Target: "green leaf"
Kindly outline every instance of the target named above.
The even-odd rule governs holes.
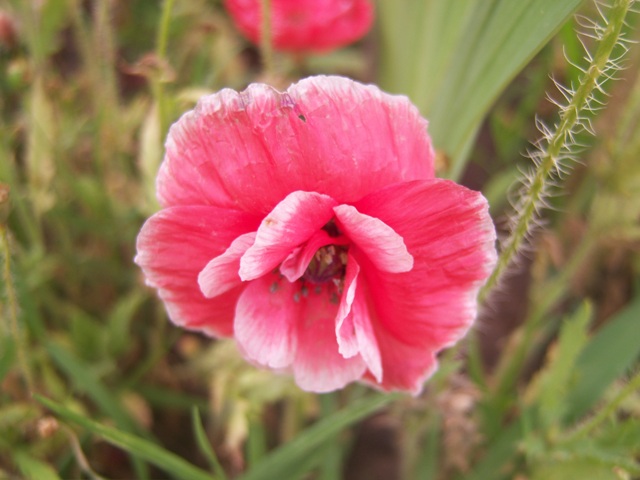
[[[8,402],[5,404],[0,406],[0,430],[11,428],[18,428],[19,430],[21,424],[27,424],[28,422],[36,420],[39,416],[39,412],[38,411],[33,403],[20,402]]]
[[[602,432],[598,435],[597,440],[598,444],[613,451],[628,452],[628,457],[631,458],[640,453],[640,417],[638,418],[631,418],[621,422],[609,423],[603,425]]]
[[[581,4],[583,0],[484,0],[431,0],[408,0],[401,2],[378,1],[381,51],[379,82],[384,89],[408,95],[430,121],[430,132],[437,148],[444,150],[453,160],[448,176],[454,179],[459,177],[464,167],[469,148],[484,117],[498,96],[509,83],[562,26]]]
[[[576,367],[576,383],[569,393],[566,403],[572,407],[565,418],[569,422],[575,421],[588,412],[598,401],[608,386],[617,378],[624,374],[640,356],[640,343],[639,339],[640,325],[640,296],[601,328],[585,348],[578,359]]]
[[[246,465],[249,469],[256,464],[266,455],[267,449],[267,434],[265,425],[263,423],[261,418],[251,420],[250,418],[248,435],[245,446]]]
[[[39,460],[32,457],[24,451],[14,451],[13,456],[14,460],[25,479],[32,480],[60,480],[60,478],[51,466]]]
[[[222,480],[226,480],[227,478],[226,474],[209,442],[205,431],[202,425],[200,414],[198,408],[194,406],[192,409],[192,423],[198,447],[210,464],[217,476]]]
[[[470,473],[463,476],[464,480],[499,480],[513,477],[507,477],[508,472],[503,468],[508,462],[514,459],[518,449],[519,443],[523,437],[524,429],[521,422],[516,421],[504,429],[488,447],[481,461],[478,462]],[[526,411],[521,414],[523,418],[531,413]]]
[[[14,363],[16,351],[15,340],[14,342],[13,338],[7,335],[6,337],[0,337],[1,346],[0,349],[0,383],[2,381]]]
[[[592,315],[592,310],[589,304],[584,303],[570,318],[566,319],[561,328],[557,343],[554,348],[550,351],[548,363],[532,385],[532,391],[536,397],[535,402],[538,407],[538,417],[541,423],[539,427],[545,430],[557,425],[571,404],[566,402],[566,396],[575,375],[575,364],[578,357],[587,343],[588,339],[588,328]]]
[[[132,340],[130,333],[130,325],[134,315],[145,298],[144,293],[134,289],[133,291],[119,300],[112,309],[107,320],[108,335],[107,340],[107,348],[112,357],[116,358],[123,353],[130,347]]]
[[[35,395],[36,399],[63,420],[75,423],[83,427],[102,438],[109,443],[151,463],[170,474],[178,478],[188,480],[216,480],[211,474],[192,465],[173,453],[147,440],[111,427],[98,423],[75,412],[60,404],[39,395]]]
[[[562,461],[548,461],[543,464],[533,466],[531,476],[531,480],[557,480],[578,479],[601,480],[620,480],[610,465],[603,464],[597,461],[581,458]]]
[[[311,427],[304,431],[288,443],[282,446],[267,456],[238,480],[262,480],[283,479],[292,480],[307,472],[315,463],[309,459],[315,452],[322,451],[328,441],[332,440],[339,432],[361,419],[371,414],[399,397],[399,395],[391,394],[371,396],[352,403],[344,409],[321,420]]]
[[[77,390],[88,395],[103,412],[107,416],[113,419],[120,428],[142,434],[148,435],[131,417],[127,411],[122,407],[121,403],[84,363],[74,355],[57,344],[50,342],[46,347],[50,355],[58,366],[62,370],[69,376]],[[138,477],[147,479],[147,466],[136,457],[132,455],[132,461]]]
[[[126,411],[122,407],[119,401],[112,393],[94,374],[82,361],[63,348],[59,345],[54,343],[49,343],[46,348],[56,364],[69,376],[77,390],[88,395],[96,404],[101,409],[105,415],[113,419],[119,427],[131,431],[139,431],[141,430]]]
[[[443,450],[440,439],[442,438],[442,426],[443,420],[441,415],[434,415],[431,420],[424,444],[422,447],[422,454],[417,462],[416,473],[413,478],[418,478],[422,480],[434,480],[438,478],[438,471],[442,466],[441,461]]]

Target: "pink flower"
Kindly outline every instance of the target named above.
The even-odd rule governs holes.
[[[271,18],[273,44],[276,49],[291,51],[329,51],[357,41],[369,31],[373,22],[373,6],[370,0],[271,0]],[[225,4],[238,29],[255,44],[260,44],[262,17],[261,10],[261,0],[225,0]]]
[[[163,208],[145,223],[138,238],[136,262],[142,267],[148,284],[157,289],[172,319],[178,325],[214,336],[233,336],[247,360],[272,369],[290,371],[301,388],[319,393],[336,389],[361,378],[385,390],[420,391],[424,380],[436,369],[436,354],[463,336],[476,316],[476,294],[495,264],[495,232],[483,195],[449,181],[434,178],[433,153],[425,122],[406,97],[391,95],[344,78],[319,76],[303,80],[281,93],[266,85],[254,84],[241,93],[227,89],[205,98],[171,128],[166,145],[166,155],[157,180],[158,197]]]

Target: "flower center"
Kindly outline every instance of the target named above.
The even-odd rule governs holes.
[[[331,237],[336,238],[336,244],[327,245],[318,249],[308,266],[302,278],[314,284],[322,284],[334,280],[342,280],[346,271],[347,255],[347,247],[343,245],[339,245],[341,233],[334,220],[330,220],[327,224],[322,227]]]
[[[317,284],[325,283],[334,279],[342,279],[345,273],[347,258],[346,247],[335,245],[327,245],[317,250],[304,273],[302,278],[312,283]]]

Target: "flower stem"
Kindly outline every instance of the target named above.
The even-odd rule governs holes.
[[[264,70],[268,77],[271,77],[274,71],[273,49],[272,36],[272,20],[271,0],[261,0],[261,8],[262,18],[260,47]]]
[[[160,66],[164,65],[166,61],[167,47],[168,43],[169,29],[171,21],[171,15],[174,4],[174,0],[164,0],[162,8],[160,23],[156,39],[156,53]],[[164,93],[164,83],[165,79],[161,78],[163,77],[162,68],[157,73],[158,77],[152,80],[152,92],[158,107],[158,114],[161,136],[164,135],[168,127],[169,117],[168,108]]]
[[[8,229],[4,223],[0,222],[0,260],[2,260],[2,280],[4,285],[5,295],[7,305],[6,312],[10,324],[6,326],[14,340],[17,351],[19,365],[26,385],[29,393],[34,393],[34,385],[26,354],[26,348],[23,337],[20,330],[18,320],[19,311],[16,291],[11,272],[11,255]]]
[[[573,92],[568,89],[562,89],[568,98],[560,113],[560,121],[554,132],[542,129],[543,137],[539,145],[540,150],[534,157],[537,167],[527,185],[526,190],[515,206],[516,215],[512,232],[505,243],[496,267],[479,295],[480,301],[484,301],[491,290],[496,284],[522,246],[537,218],[539,210],[544,206],[544,201],[547,195],[551,176],[560,170],[561,162],[570,152],[574,135],[582,130],[590,131],[582,112],[590,110],[594,92],[601,89],[601,82],[610,77],[612,71],[620,68],[612,58],[614,47],[621,44],[621,32],[626,14],[634,0],[616,0],[609,12],[609,17],[605,21],[605,27],[596,31],[599,41],[594,56],[586,55],[590,60],[588,68],[584,70],[577,89]]]

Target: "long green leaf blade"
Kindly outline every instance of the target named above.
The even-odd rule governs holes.
[[[344,409],[323,419],[297,436],[290,442],[268,455],[248,472],[239,479],[242,480],[257,480],[290,479],[296,478],[303,473],[305,468],[309,468],[305,461],[311,455],[342,430],[352,424],[376,411],[399,397],[398,395],[392,394],[388,395],[377,395],[354,402]]]
[[[402,2],[379,2],[381,40],[380,83],[383,88],[395,92],[407,94],[430,121],[430,132],[437,148],[441,149],[451,157],[453,162],[448,173],[449,178],[458,178],[464,167],[468,150],[482,121],[493,103],[507,85],[552,37],[581,4],[583,0],[490,0],[484,1],[409,0]],[[424,32],[417,41],[407,37],[415,36],[415,32]],[[416,62],[414,52],[420,52],[423,56]]]
[[[35,394],[35,398],[62,419],[80,425],[113,445],[149,462],[178,478],[186,480],[216,480],[211,474],[192,465],[175,454],[147,440],[111,427],[101,424],[83,416],[45,397]]]

